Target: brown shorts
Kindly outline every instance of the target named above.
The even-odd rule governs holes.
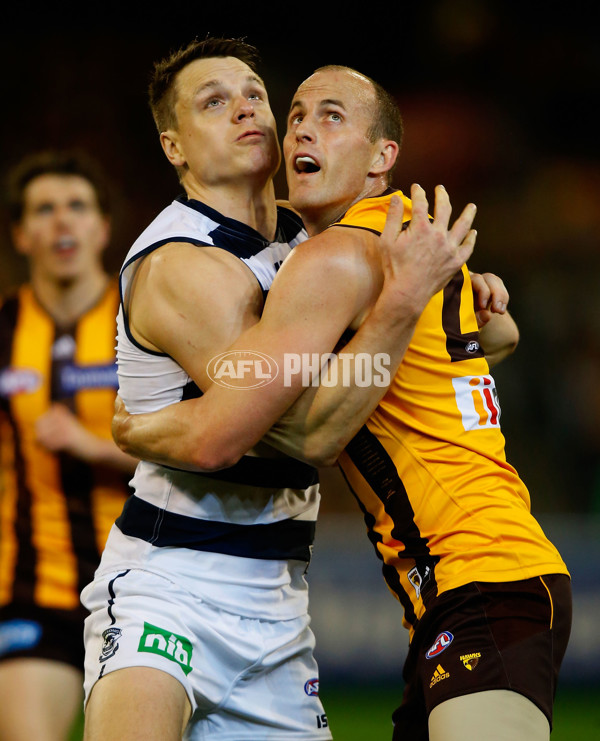
[[[83,671],[84,657],[83,634],[83,625],[87,612],[82,606],[74,610],[62,610],[43,608],[33,605],[21,605],[13,603],[0,607],[0,661],[23,657],[50,659],[72,665]]]
[[[435,600],[415,631],[404,667],[405,689],[401,706],[394,712],[394,740],[426,741],[428,737],[427,721],[430,711],[439,704],[452,698],[485,690],[508,689],[522,694],[540,708],[552,725],[552,707],[557,684],[558,674],[570,635],[572,610],[570,578],[565,575],[554,574],[519,581],[498,583],[474,582],[444,593]]]

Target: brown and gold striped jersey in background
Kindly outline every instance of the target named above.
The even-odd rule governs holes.
[[[128,491],[126,474],[87,464],[67,454],[52,454],[35,441],[35,421],[55,402],[63,403],[73,411],[84,426],[96,435],[110,439],[110,427],[117,385],[115,357],[115,320],[118,308],[118,288],[112,283],[99,302],[84,314],[73,327],[60,330],[36,300],[30,286],[22,286],[14,296],[7,298],[0,310],[0,606],[10,603],[33,604],[43,608],[79,609],[79,591],[91,580],[110,527],[120,513]]]

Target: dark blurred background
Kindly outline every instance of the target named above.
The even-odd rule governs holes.
[[[431,194],[437,182],[447,186],[457,213],[469,200],[478,203],[478,242],[470,268],[498,273],[507,284],[522,339],[516,353],[493,372],[499,389],[508,454],[531,490],[533,510],[561,550],[573,572],[576,597],[574,636],[567,658],[567,677],[600,679],[600,653],[594,616],[600,611],[600,297],[600,152],[597,111],[600,91],[600,29],[590,3],[510,2],[503,0],[398,1],[393,3],[291,3],[268,10],[265,3],[173,3],[153,7],[141,3],[35,6],[27,1],[2,10],[0,34],[2,175],[26,153],[48,147],[82,147],[102,160],[113,182],[114,236],[106,261],[115,272],[139,231],[180,192],[177,180],[162,153],[146,101],[147,82],[153,62],[199,35],[243,36],[262,50],[262,70],[282,135],[289,100],[297,85],[317,66],[333,62],[352,66],[378,80],[394,94],[403,113],[406,133],[394,185],[406,191],[417,181]],[[397,638],[399,613],[378,575],[354,502],[335,482],[326,485],[320,541],[312,571],[313,617],[324,671],[396,676],[405,641]],[[13,254],[3,213],[0,236],[0,294],[25,278],[25,264]],[[278,197],[287,196],[283,174],[277,177]]]
[[[101,159],[114,183],[114,237],[106,260],[114,271],[138,232],[180,191],[175,177],[161,151],[145,97],[151,64],[198,34],[244,36],[262,50],[263,72],[282,135],[287,106],[296,85],[318,65],[332,62],[350,65],[378,80],[396,96],[405,120],[405,138],[395,184],[406,191],[415,180],[431,194],[437,182],[447,186],[457,211],[471,199],[478,204],[478,242],[471,268],[496,272],[505,280],[522,337],[517,353],[496,372],[510,457],[531,488],[535,512],[598,512],[600,508],[600,383],[600,252],[598,248],[600,184],[597,102],[600,84],[599,25],[581,3],[515,3],[498,0],[417,1],[388,4],[292,4],[270,12],[263,3],[192,3],[153,7],[134,3],[36,7],[27,2],[3,10],[0,50],[2,91],[1,160],[3,173],[27,152],[50,146],[81,146]],[[25,264],[13,254],[5,227],[0,241],[0,293],[25,276]],[[283,172],[277,177],[278,196],[286,197]]]

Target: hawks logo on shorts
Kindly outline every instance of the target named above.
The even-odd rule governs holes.
[[[476,652],[460,656],[460,661],[462,661],[464,665],[467,670],[471,671],[477,667],[481,658],[481,652]]]
[[[115,655],[115,654],[119,647],[117,642],[122,634],[122,630],[120,628],[112,627],[104,631],[102,634],[104,641],[99,659],[100,662],[103,662]]]

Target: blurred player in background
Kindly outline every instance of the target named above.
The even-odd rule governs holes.
[[[30,281],[4,299],[0,313],[0,740],[14,741],[64,741],[82,704],[82,690],[84,609],[79,602],[80,590],[93,576],[109,529],[128,494],[127,482],[137,462],[119,450],[111,439],[110,426],[117,383],[114,344],[119,289],[103,268],[103,252],[110,239],[108,189],[98,165],[79,152],[47,151],[28,156],[13,169],[8,178],[9,215],[14,246],[28,261]]]

